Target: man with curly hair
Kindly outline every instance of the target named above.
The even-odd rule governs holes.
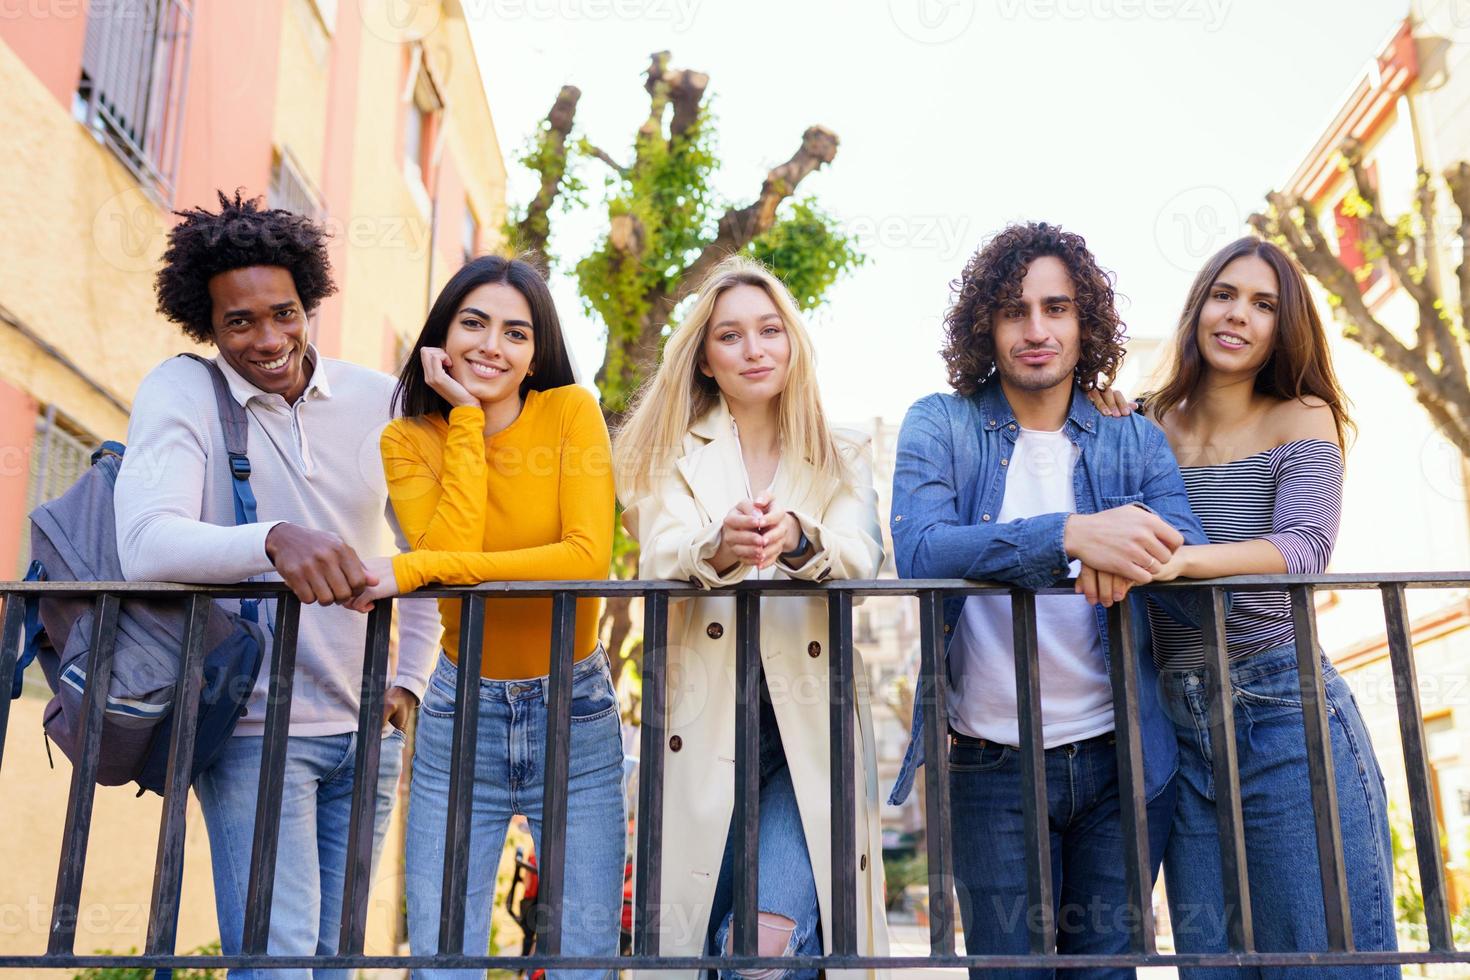
[[[1125,953],[1140,910],[1129,906],[1115,724],[1106,610],[1151,576],[1183,542],[1202,543],[1205,536],[1189,508],[1178,466],[1160,429],[1143,419],[1103,417],[1083,391],[1115,373],[1123,357],[1124,328],[1116,312],[1112,284],[1079,236],[1043,222],[1009,226],[973,255],[955,286],[944,351],[953,393],[930,395],[912,406],[904,421],[897,446],[891,524],[899,572],[902,577],[987,579],[1038,590],[1077,577],[1076,594],[1038,596],[1035,605],[1054,918],[1058,953]],[[1044,910],[1027,908],[1027,850],[1010,596],[960,596],[944,603],[947,671],[943,695],[949,731],[949,785],[956,882],[969,954],[1025,954]],[[1152,660],[1144,655],[1138,663],[1149,841],[1156,875],[1173,815],[1176,739],[1160,705]],[[923,758],[923,699],[916,705],[912,740],[890,803],[904,801]],[[1195,618],[1189,601],[1176,592],[1162,598],[1176,615]],[[1067,977],[1132,977],[1132,970],[1068,970]],[[1051,977],[1053,970],[988,972],[988,976]]]
[[[334,290],[324,228],[304,217],[262,206],[237,194],[219,195],[220,211],[179,211],[156,283],[159,310],[193,340],[217,347],[215,362],[247,416],[250,485],[257,502],[257,522],[235,525],[230,463],[209,369],[191,358],[171,357],[145,377],[133,401],[126,453],[114,489],[121,568],[129,579],[207,583],[283,580],[301,601],[268,946],[270,954],[334,953],[340,928],[365,638],[365,618],[342,605],[373,583],[358,555],[381,555],[396,532],[378,449],[379,435],[389,420],[394,378],[322,355],[307,341],[307,320]],[[241,952],[270,669],[264,670],[221,756],[194,781],[210,837],[221,945],[227,955]],[[403,600],[399,605],[399,660],[387,698],[376,807],[375,856],[396,794],[404,726],[426,684],[440,632],[433,600]],[[275,603],[262,603],[263,626],[274,629]],[[309,977],[311,970],[271,971],[271,977]],[[316,971],[316,977],[349,975],[344,971]]]

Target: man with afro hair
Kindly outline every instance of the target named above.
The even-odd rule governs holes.
[[[953,393],[927,395],[909,410],[898,438],[890,525],[900,577],[998,580],[1031,591],[1076,580],[1078,594],[1036,596],[1033,613],[1046,805],[1039,834],[1052,856],[1028,841],[1021,744],[1034,719],[1019,717],[1011,596],[955,596],[944,600],[942,698],[917,700],[911,744],[890,802],[902,803],[924,758],[924,712],[942,706],[930,723],[945,732],[956,885],[967,949],[971,954],[1026,954],[1041,923],[1054,921],[1057,953],[1124,954],[1153,887],[1148,877],[1128,881],[1129,825],[1123,814],[1133,799],[1121,777],[1141,757],[1138,792],[1147,800],[1144,874],[1157,872],[1172,821],[1177,750],[1173,725],[1163,711],[1152,657],[1111,649],[1106,608],[1124,599],[1132,586],[1146,583],[1181,544],[1206,541],[1189,506],[1181,474],[1162,431],[1147,419],[1104,417],[1084,394],[1100,377],[1113,378],[1123,355],[1124,331],[1116,310],[1112,285],[1080,236],[1044,222],[1006,227],[971,258],[955,285],[944,351]],[[1139,743],[1130,744],[1113,699],[1113,668],[1138,672]],[[1132,969],[987,971],[1027,979],[1064,975],[1091,979],[1133,977]],[[1054,887],[1050,906],[1028,907],[1027,864],[1035,860]],[[1189,597],[1176,590],[1153,597],[1180,618],[1198,617]],[[1132,596],[1122,615],[1144,623],[1141,599]]]
[[[236,526],[229,463],[209,369],[191,358],[171,357],[145,377],[134,399],[126,453],[115,487],[117,537],[123,573],[132,580],[220,583],[282,580],[301,601],[268,950],[272,954],[334,953],[340,926],[367,620],[343,605],[373,582],[358,555],[382,554],[394,538],[403,547],[388,500],[377,443],[390,417],[392,377],[319,354],[307,339],[308,320],[335,290],[324,228],[305,217],[220,193],[218,212],[198,208],[179,212],[155,283],[159,310],[193,341],[213,345],[232,397],[245,408],[256,522]],[[241,951],[270,669],[264,669],[226,749],[194,782],[209,832],[222,950],[230,955]],[[399,602],[400,658],[387,697],[376,806],[375,856],[396,794],[406,722],[426,684],[440,632],[433,600]],[[274,629],[275,603],[262,603],[263,627]],[[272,978],[307,977],[311,970],[271,971]]]

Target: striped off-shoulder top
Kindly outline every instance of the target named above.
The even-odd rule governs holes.
[[[1337,444],[1319,439],[1301,439],[1225,464],[1181,468],[1190,504],[1211,543],[1228,543],[1259,539],[1268,540],[1282,552],[1289,574],[1321,574],[1328,564],[1339,526],[1343,477],[1343,457]],[[1294,636],[1288,592],[1235,592],[1226,623],[1229,658],[1235,660],[1291,643]],[[1177,623],[1150,602],[1150,624],[1155,663],[1164,669],[1195,669],[1205,665],[1200,630]]]

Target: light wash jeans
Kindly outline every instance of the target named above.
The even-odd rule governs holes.
[[[280,827],[267,952],[280,955],[332,955],[338,950],[357,740],[356,732],[327,736],[293,737],[288,739],[279,823]],[[217,760],[196,778],[194,783],[209,835],[222,952],[228,955],[241,953],[246,900],[263,741],[262,736],[231,737]],[[393,728],[382,743],[376,800],[373,860],[375,869],[396,793],[404,746],[404,733]],[[252,980],[257,976],[271,980],[347,980],[353,970],[231,970],[231,980]]]
[[[618,953],[627,828],[619,718],[607,657],[600,648],[573,667],[562,928],[562,955],[614,956]],[[527,817],[539,858],[544,784],[544,754],[547,724],[547,677],[510,681],[481,679],[463,948],[466,955],[483,955],[487,949],[496,875],[509,820],[516,813]],[[457,667],[442,655],[420,706],[412,771],[406,845],[408,924],[413,956],[438,953],[446,824]],[[484,971],[415,970],[414,977],[480,977]],[[558,971],[560,975],[600,977],[606,971]]]
[[[1289,645],[1246,658],[1230,667],[1248,876],[1257,951],[1326,951],[1327,946],[1295,649]],[[1165,704],[1177,728],[1180,751],[1178,812],[1165,859],[1165,878],[1176,946],[1180,952],[1224,952],[1227,948],[1206,681],[1204,670],[1163,672]],[[1344,679],[1324,660],[1323,671],[1354,941],[1356,950],[1395,950],[1392,856],[1383,777],[1355,701]],[[1383,980],[1400,976],[1398,965],[1353,967],[1180,969],[1188,980],[1239,978]]]
[[[760,679],[760,738],[758,760],[760,775],[758,814],[759,833],[757,885],[757,912],[772,913],[790,920],[795,925],[782,955],[822,955],[818,894],[794,788],[764,672]],[[728,947],[733,923],[733,870],[737,819],[732,819],[712,906],[708,954],[721,956]],[[816,980],[817,970],[763,970],[748,972],[720,971],[720,978],[757,977],[766,980]]]

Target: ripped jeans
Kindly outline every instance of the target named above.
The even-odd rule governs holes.
[[[761,724],[758,882],[757,911],[774,914],[794,924],[782,955],[816,956],[822,953],[818,896],[793,784],[774,716],[763,696]],[[733,818],[713,900],[708,953],[715,956],[730,948],[733,925],[733,870],[736,823]],[[815,980],[817,970],[761,970],[720,972],[721,978],[743,978],[747,980]],[[760,930],[763,934],[768,928],[762,923]]]

